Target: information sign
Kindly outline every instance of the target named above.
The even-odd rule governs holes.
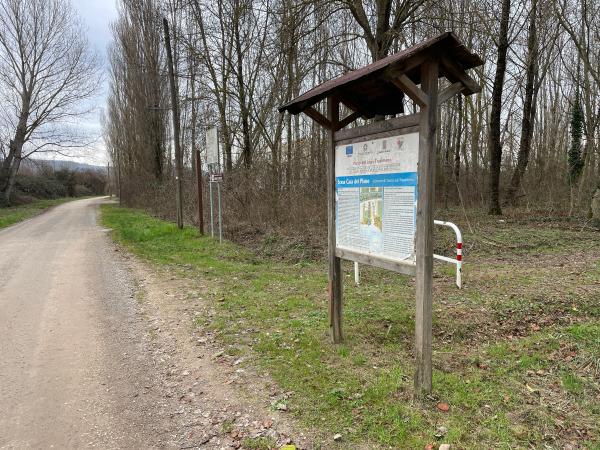
[[[206,150],[207,148],[206,162],[209,166],[212,165],[216,165],[219,163],[218,138],[218,132],[216,127],[207,130],[206,135]]]
[[[413,262],[415,255],[415,240],[417,192],[417,170],[419,139],[419,133],[411,133],[336,146],[335,157],[336,207],[336,246],[341,249],[377,257],[399,261]]]

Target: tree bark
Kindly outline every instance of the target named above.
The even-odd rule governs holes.
[[[508,41],[508,30],[511,0],[503,0],[500,25],[498,50],[496,70],[492,94],[492,107],[490,117],[490,133],[489,144],[490,156],[489,215],[501,215],[502,212],[499,199],[500,183],[500,174],[502,155],[501,130],[501,118],[502,98],[507,61]]]
[[[174,74],[173,59],[170,40],[168,21],[164,17],[163,22],[169,77],[171,96],[173,123],[173,127],[175,154],[176,179],[177,224],[179,229],[183,229],[183,208],[182,204],[183,198],[182,180],[183,176],[183,157],[181,149],[180,128],[180,118],[178,100],[178,92]]]
[[[21,109],[19,116],[19,121],[16,128],[14,138],[10,141],[8,162],[6,169],[6,178],[2,190],[2,200],[5,205],[9,205],[16,180],[16,176],[18,172],[22,158],[22,150],[26,140],[27,132],[27,123],[30,113],[30,93],[28,91],[23,93]],[[5,170],[3,166],[3,171]]]
[[[537,5],[537,0],[532,0],[531,15],[530,20],[528,42],[528,56],[526,74],[526,83],[522,122],[521,127],[521,136],[517,162],[507,194],[507,204],[514,204],[516,201],[517,193],[519,189],[529,161],[533,131],[533,127],[536,111],[536,106],[533,101],[534,97],[534,86],[538,71],[537,38],[536,27]]]
[[[455,136],[454,152],[454,156],[453,179],[452,180],[455,187],[453,191],[456,192],[457,198],[460,194],[459,191],[459,187],[461,159],[462,135],[464,130],[463,125],[463,111],[462,96],[458,95],[456,100],[457,100],[458,117],[457,124],[457,130]]]

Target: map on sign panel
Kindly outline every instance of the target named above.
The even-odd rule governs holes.
[[[414,245],[417,193],[417,171],[419,136],[418,132],[336,146],[335,161],[336,201],[336,244],[338,248],[382,258],[404,261],[414,259]]]

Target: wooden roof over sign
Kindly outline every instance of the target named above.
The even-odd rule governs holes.
[[[335,96],[358,115],[368,119],[378,115],[390,115],[403,113],[403,92],[420,83],[421,74],[420,65],[429,58],[436,58],[440,63],[440,77],[444,76],[452,83],[457,84],[458,92],[469,95],[480,91],[480,86],[465,72],[469,69],[480,66],[484,63],[479,56],[469,51],[451,31],[437,36],[363,67],[322,83],[279,108],[280,112],[289,111],[292,115],[304,112],[310,116],[314,115],[312,106],[329,96]]]

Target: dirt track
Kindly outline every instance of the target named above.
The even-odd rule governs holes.
[[[23,223],[0,232],[0,380],[0,447],[70,448],[95,446],[104,448],[143,447],[159,446],[165,439],[165,430],[160,421],[160,402],[136,395],[145,385],[152,384],[151,375],[153,371],[145,358],[145,344],[134,309],[134,286],[131,278],[108,244],[107,233],[96,225],[97,199],[68,203]]]
[[[267,436],[279,445],[291,441],[292,429],[286,417],[269,408],[268,380],[240,370],[232,360],[214,355],[222,353],[210,335],[192,327],[192,320],[201,308],[200,299],[189,299],[182,283],[167,274],[159,274],[120,251],[111,241],[106,231],[97,224],[98,206],[104,199],[91,199],[67,203],[39,216],[0,232],[0,448],[239,448],[243,439]],[[311,448],[303,434],[297,435],[295,441],[302,448]]]

